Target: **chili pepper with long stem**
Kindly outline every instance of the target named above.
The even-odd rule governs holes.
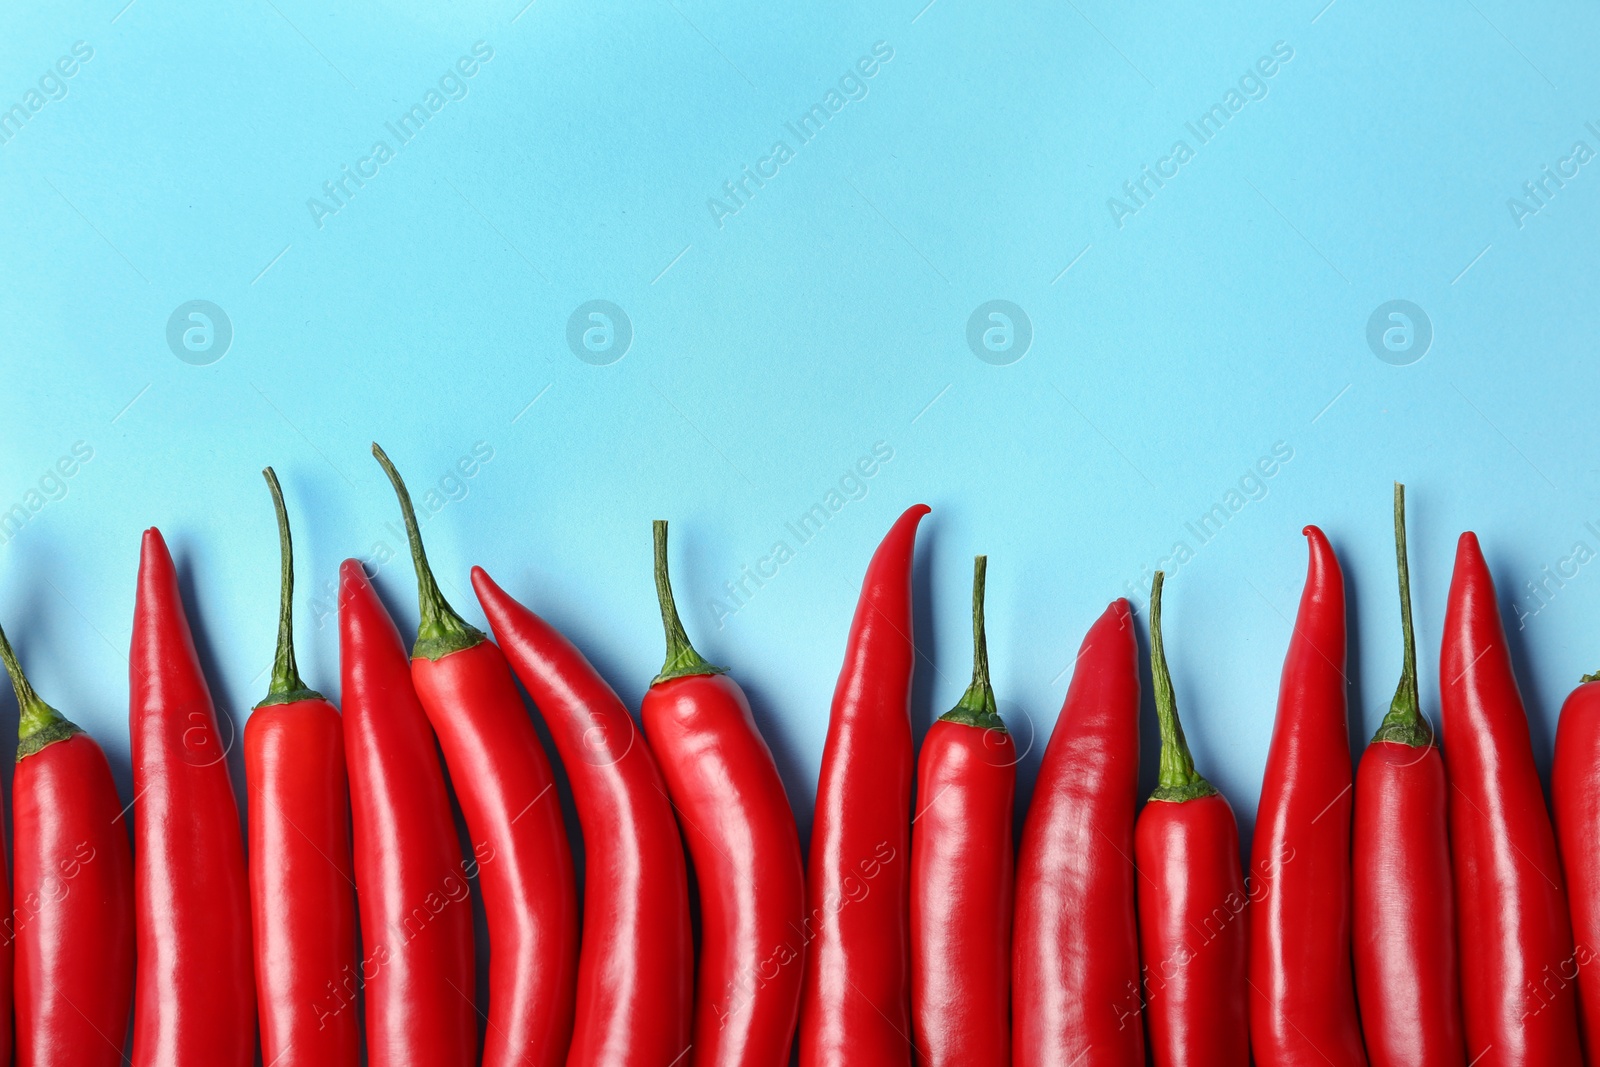
[[[1013,1062],[1019,1067],[1046,1067],[1092,1061],[1098,1067],[1143,1067],[1146,1063],[1133,854],[1138,800],[1140,682],[1137,643],[1128,602],[1119,598],[1102,613],[1082,642],[1067,695],[1042,759],[1018,854],[1012,961]]]
[[[1356,779],[1353,842],[1353,956],[1362,1027],[1372,1067],[1462,1067],[1467,1061],[1462,1024],[1447,812],[1449,800],[1445,769],[1432,726],[1421,713],[1407,561],[1403,486],[1395,483],[1394,516],[1404,655],[1400,681],[1389,711],[1361,759]]]
[[[356,1067],[359,1041],[356,1014],[328,995],[330,985],[354,995],[356,935],[346,773],[341,720],[331,703],[305,685],[297,669],[292,641],[293,558],[288,517],[276,474],[269,466],[263,473],[272,494],[281,552],[280,595],[277,644],[267,696],[255,706],[243,732],[248,795],[249,859],[257,989],[263,1061],[276,1067]]]
[[[900,515],[873,555],[862,584],[831,709],[810,844],[806,961],[800,1032],[801,1067],[910,1067],[912,1050],[905,1036],[911,1029],[909,904],[911,800],[915,760],[910,717],[910,696],[914,659],[911,576],[916,531],[928,508],[917,504]],[[852,898],[850,907],[822,908],[820,901]],[[856,887],[870,882],[871,889],[862,897]]]
[[[1258,1067],[1366,1067],[1351,964],[1351,863],[1352,773],[1345,699],[1346,626],[1343,576],[1331,545],[1319,527],[1307,525],[1309,568],[1281,677],[1279,699],[1252,844],[1259,880],[1252,888],[1249,942],[1252,1048]]]
[[[1152,587],[1150,633],[1153,687],[1162,744],[1158,787],[1140,814],[1135,833],[1136,860],[1141,881],[1138,902],[1141,948],[1146,974],[1146,1010],[1154,1067],[1249,1067],[1249,1035],[1246,1004],[1248,928],[1244,913],[1247,903],[1240,864],[1237,825],[1230,804],[1196,769],[1178,715],[1161,634],[1162,572],[1157,571]]]
[[[573,864],[549,762],[501,650],[449,606],[428,565],[408,490],[387,455],[375,443],[371,449],[391,481],[401,506],[418,583],[421,621],[410,664],[416,692],[438,737],[473,843],[489,930],[489,1008],[482,1067],[548,1067],[565,1061],[574,1025],[578,939],[577,902]]]
[[[972,607],[974,652],[972,681],[954,708],[939,718],[925,737],[918,763],[919,811],[913,826],[911,911],[914,1031],[919,1063],[927,1067],[959,1067],[1011,1063],[1010,998],[1013,885],[1013,814],[1017,758],[1015,745],[998,712],[989,672],[983,611],[987,557],[975,558]]]
[[[133,992],[134,960],[133,860],[121,806],[107,759],[97,742],[36,695],[4,634],[0,630],[0,657],[11,680],[20,711],[18,756],[13,784],[15,896],[21,906],[12,915],[10,931],[15,940],[16,1060],[26,1067],[120,1067]],[[10,1052],[9,1034],[0,1046]]]
[[[571,783],[584,836],[586,867],[583,925],[577,982],[575,1029],[567,1067],[666,1067],[689,1048],[693,966],[686,865],[681,838],[655,757],[620,699],[579,650],[554,627],[510,597],[480,568],[472,569],[472,582],[501,648],[547,723]]]
[[[1458,915],[1461,982],[1468,1056],[1476,1067],[1569,1067],[1580,1062],[1576,1001],[1571,981],[1574,951],[1563,876],[1554,831],[1535,766],[1526,715],[1516,683],[1491,576],[1474,533],[1461,535],[1447,605],[1441,663],[1444,757],[1450,785],[1449,822]]]
[[[1570,912],[1576,946],[1571,971],[1576,970],[1579,1016],[1588,1065],[1600,1064],[1600,978],[1594,972],[1600,938],[1600,673],[1586,675],[1562,705],[1557,729],[1552,774],[1552,804],[1561,858],[1570,894]]]
[[[143,535],[130,660],[130,723],[134,796],[136,975],[132,1062],[135,1067],[251,1067],[255,1059],[256,1015],[248,876],[238,809],[225,757],[232,740],[223,740],[180,597],[174,564],[159,531],[151,527]]]
[[[351,794],[353,854],[363,945],[358,977],[363,985],[369,1067],[477,1067],[478,1018],[475,1008],[474,938],[469,879],[479,859],[464,861],[432,729],[413,688],[407,654],[398,631],[357,559],[346,559],[341,566],[339,608],[342,706]],[[343,990],[329,1010],[354,1012],[354,1000]]]
[[[699,887],[702,931],[689,1067],[783,1067],[789,1063],[798,1016],[804,964],[802,934],[805,905],[805,878],[796,826],[773,757],[755,725],[745,693],[725,673],[699,655],[687,637],[674,602],[667,567],[667,525],[658,519],[654,525],[655,582],[666,636],[666,661],[644,696],[641,708],[644,730],[657,757],[680,822]]]

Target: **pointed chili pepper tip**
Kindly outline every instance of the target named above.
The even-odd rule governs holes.
[[[1158,786],[1151,796],[1152,801],[1183,802],[1217,794],[1215,787],[1196,771],[1177,710],[1174,692],[1165,656],[1161,627],[1161,597],[1164,580],[1164,572],[1156,571],[1153,580],[1150,605],[1150,650],[1154,694],[1161,740]]]
[[[695,650],[686,633],[678,613],[670,584],[667,553],[667,520],[653,520],[654,577],[666,640],[666,655],[662,670],[651,681],[651,686],[682,677],[726,673],[729,668],[713,665]]]
[[[951,722],[1005,733],[1006,728],[998,712],[997,703],[990,680],[986,641],[984,610],[987,556],[975,556],[972,601],[973,635],[973,669],[971,682],[955,707],[940,717],[940,722]]]
[[[293,554],[289,523],[280,485],[273,469],[269,465],[262,472],[271,492],[277,524],[280,549],[280,598],[277,643],[268,693],[254,708],[291,703],[303,700],[321,700],[323,695],[306,687],[298,671],[294,653],[292,609],[293,591]]]
[[[20,712],[19,720],[17,760],[21,760],[58,741],[64,740],[83,731],[58,711],[39,697],[28,680],[2,628],[0,628],[0,658],[10,679]]]
[[[1416,748],[1427,748],[1435,742],[1435,736],[1431,723],[1421,714],[1418,687],[1417,664],[1410,592],[1405,519],[1404,485],[1396,481],[1393,492],[1394,529],[1403,643],[1403,663],[1401,677],[1390,707],[1372,741],[1397,743]]]
[[[373,441],[372,453],[386,473],[397,495],[402,511],[418,583],[420,614],[418,636],[412,651],[412,657],[436,661],[452,653],[474,647],[487,639],[484,633],[465,621],[450,605],[440,590],[427,561],[410,495],[397,469],[381,447]]]

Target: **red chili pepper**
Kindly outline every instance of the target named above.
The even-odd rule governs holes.
[[[37,696],[24,674],[4,633],[0,630],[0,656],[11,679],[20,712],[18,757],[13,786],[17,908],[7,926],[15,941],[17,1062],[34,1067],[120,1067],[133,992],[134,964],[133,866],[131,850],[120,802],[105,754],[94,740]],[[0,1030],[0,1063],[10,1063],[10,1034]]]
[[[1467,1061],[1462,1025],[1447,814],[1449,797],[1444,765],[1431,724],[1421,715],[1406,552],[1403,485],[1395,484],[1395,528],[1404,652],[1401,680],[1387,715],[1361,760],[1356,779],[1353,844],[1355,973],[1365,1042],[1373,1067],[1434,1067],[1441,1064],[1464,1065]]]
[[[1011,1064],[1010,995],[1014,858],[1013,836],[1016,748],[998,712],[989,674],[983,612],[986,556],[975,558],[973,593],[974,664],[971,682],[956,706],[937,721],[925,736],[918,764],[919,812],[913,823],[911,911],[912,935],[913,1015],[919,1063],[927,1067],[967,1067]]]
[[[354,866],[360,909],[363,954],[357,975],[364,988],[368,1067],[477,1067],[478,1018],[475,1007],[474,936],[468,877],[473,867],[464,861],[433,733],[412,685],[408,657],[398,631],[357,560],[347,558],[341,566],[340,612],[341,688],[351,794]],[[354,998],[342,988],[323,996],[331,1011],[354,1011]]]
[[[656,759],[620,699],[577,648],[552,626],[507,595],[481,568],[473,568],[472,581],[498,642],[545,720],[571,782],[586,846],[586,881],[577,986],[576,1028],[566,1063],[572,1067],[667,1067],[689,1048],[693,985],[693,942],[690,928],[686,862],[678,829]]]
[[[1098,1067],[1143,1067],[1146,1063],[1133,854],[1138,797],[1140,684],[1137,641],[1127,600],[1113,602],[1090,629],[1081,646],[1068,692],[1044,755],[1023,832],[1018,861],[1012,963],[1014,1062],[1018,1067],[1053,1067],[1080,1062]]]
[[[1562,705],[1556,736],[1552,781],[1553,810],[1561,857],[1570,892],[1571,916],[1576,947],[1573,964],[1566,972],[1576,971],[1581,1031],[1590,1050],[1588,1062],[1594,1064],[1600,1054],[1600,982],[1593,969],[1600,943],[1600,673],[1586,675]]]
[[[342,727],[338,712],[318,693],[306,687],[296,667],[292,625],[293,563],[288,518],[276,476],[270,467],[263,472],[272,493],[280,540],[281,576],[278,640],[267,697],[255,705],[244,731],[252,911],[254,922],[256,977],[263,1062],[278,1067],[355,1067],[359,1042],[355,1012],[328,1002],[329,987],[355,993],[356,928]]]
[[[1366,1067],[1351,964],[1351,867],[1352,769],[1345,697],[1346,627],[1343,576],[1331,545],[1319,527],[1306,526],[1311,561],[1282,673],[1275,725],[1267,761],[1252,846],[1257,874],[1250,901],[1250,1017],[1253,1051],[1258,1067],[1298,1067],[1303,1064]]]
[[[232,739],[223,740],[180,597],[174,565],[159,531],[151,527],[143,535],[130,660],[130,725],[134,789],[135,887],[137,965],[132,1063],[137,1067],[251,1067],[255,1061],[256,1014],[248,879],[239,813],[225,757]]]
[[[1138,901],[1141,947],[1146,976],[1146,1010],[1154,1067],[1249,1067],[1249,1035],[1246,1004],[1248,925],[1242,914],[1248,904],[1240,866],[1237,824],[1230,804],[1195,768],[1178,715],[1161,634],[1162,571],[1155,574],[1151,598],[1150,642],[1154,694],[1162,742],[1158,786],[1138,818],[1135,837],[1140,886]]]
[[[870,561],[850,629],[843,667],[834,694],[819,782],[808,869],[807,953],[800,1039],[801,1067],[910,1067],[911,1055],[909,891],[911,803],[915,759],[909,708],[914,659],[911,572],[917,526],[929,508],[916,504],[897,519]],[[849,899],[849,907],[823,908],[819,901]]]
[[[781,1067],[789,1062],[798,1017],[803,970],[804,873],[797,830],[780,777],[740,687],[697,653],[685,633],[674,602],[667,571],[667,523],[654,523],[655,579],[666,636],[667,656],[662,670],[652,681],[642,703],[643,728],[657,756],[685,838],[699,887],[702,931],[693,1027],[693,1049],[686,1067]]]
[[[1450,784],[1449,820],[1457,903],[1463,1003],[1468,1053],[1475,1067],[1565,1067],[1580,1063],[1575,993],[1570,979],[1575,957],[1563,878],[1554,832],[1536,771],[1526,716],[1515,680],[1491,578],[1474,533],[1461,535],[1448,602],[1441,662],[1444,756]]]
[[[453,610],[440,591],[426,559],[409,494],[388,456],[374,443],[373,452],[393,484],[402,508],[419,587],[420,623],[410,665],[416,692],[438,737],[472,840],[489,930],[489,1008],[482,1067],[548,1067],[565,1062],[574,1026],[578,937],[577,903],[573,864],[550,765],[500,649]]]

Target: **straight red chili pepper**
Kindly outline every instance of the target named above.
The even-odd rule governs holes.
[[[918,764],[919,811],[913,825],[911,913],[914,1031],[919,1063],[927,1067],[964,1067],[1011,1064],[1010,997],[1014,857],[1012,841],[1017,749],[998,712],[989,674],[983,611],[987,557],[975,558],[973,592],[974,665],[971,682],[956,706],[937,721],[925,736]]]
[[[474,935],[469,880],[478,859],[464,861],[432,730],[412,685],[408,656],[398,631],[357,559],[342,563],[339,606],[342,705],[351,795],[353,853],[363,946],[357,977],[364,990],[368,1067],[477,1067],[478,1019],[475,1007]],[[341,985],[320,1000],[330,1012],[354,1012],[355,994]]]
[[[120,1067],[133,992],[134,960],[133,860],[121,805],[106,756],[94,740],[36,695],[4,634],[0,630],[0,655],[15,692],[20,714],[18,752],[13,791],[16,908],[7,927],[15,939],[16,1045],[18,1062],[29,1067]],[[0,1063],[9,1063],[10,1039],[5,1035]]]
[[[255,1061],[256,1016],[248,878],[238,808],[225,758],[233,740],[222,736],[182,604],[173,561],[158,530],[150,528],[143,535],[130,660],[130,720],[134,797],[136,943],[137,963],[132,1064],[136,1067],[251,1067]]]
[[[1594,971],[1600,939],[1600,673],[1585,676],[1562,705],[1556,736],[1552,781],[1554,821],[1570,896],[1571,918],[1576,946],[1572,965],[1561,975],[1576,974],[1579,1016],[1588,1065],[1600,1064],[1600,978]]]
[[[1137,643],[1128,602],[1119,598],[1104,611],[1083,640],[1067,695],[1042,760],[1018,855],[1012,963],[1013,1062],[1019,1067],[1053,1067],[1080,1062],[1098,1067],[1143,1067],[1146,1063],[1136,900],[1135,829],[1138,800],[1140,682]]]
[[[1343,577],[1332,547],[1319,527],[1304,527],[1309,546],[1308,572],[1282,673],[1275,721],[1251,848],[1257,872],[1250,903],[1250,1022],[1256,1067],[1366,1067],[1351,964],[1351,833],[1353,779],[1345,699],[1346,625]]]
[[[643,728],[656,754],[685,838],[699,887],[702,930],[693,1025],[693,1048],[686,1067],[784,1067],[789,1063],[798,1017],[804,965],[802,935],[805,906],[805,877],[796,827],[780,777],[741,688],[695,651],[678,616],[668,577],[666,522],[654,522],[655,578],[668,648],[663,669],[652,681],[642,703]]]
[[[293,560],[288,518],[277,477],[270,467],[263,472],[272,494],[280,542],[281,566],[278,636],[268,695],[254,707],[243,733],[248,796],[249,861],[257,988],[263,1062],[278,1067],[356,1067],[360,1040],[354,1010],[334,1010],[327,1003],[328,988],[354,984],[356,933],[346,774],[341,721],[335,708],[301,680],[294,657],[292,620]]]
[[[801,1067],[910,1067],[910,935],[909,924],[911,805],[915,759],[910,717],[911,680],[915,661],[911,585],[913,552],[918,523],[930,510],[919,503],[901,514],[872,556],[861,588],[832,705],[819,782],[808,864],[807,951],[800,1031]]]
[[[489,1006],[482,1067],[551,1067],[565,1061],[574,1027],[578,941],[577,901],[573,863],[549,762],[500,649],[453,610],[440,591],[426,559],[409,493],[388,456],[374,443],[373,452],[392,483],[402,508],[419,587],[420,623],[410,665],[416,692],[438,737],[472,840],[489,930]]]
[[[1151,599],[1150,641],[1154,694],[1162,742],[1158,786],[1138,818],[1135,836],[1136,860],[1141,879],[1138,903],[1141,948],[1146,976],[1146,1009],[1154,1067],[1249,1067],[1249,1031],[1246,1005],[1248,926],[1243,913],[1247,904],[1240,863],[1237,824],[1230,804],[1195,768],[1178,715],[1161,635],[1161,594],[1164,575],[1155,573]]]
[[[1395,484],[1395,532],[1404,651],[1401,679],[1391,707],[1361,760],[1356,778],[1353,842],[1353,945],[1356,983],[1367,1052],[1374,1067],[1463,1067],[1467,1061],[1462,1025],[1447,811],[1449,800],[1445,769],[1432,726],[1420,711],[1406,548],[1403,485]]]
[[[1450,784],[1449,820],[1456,893],[1467,1053],[1476,1067],[1569,1067],[1580,1062],[1575,992],[1566,971],[1573,966],[1574,950],[1563,877],[1553,828],[1535,767],[1527,719],[1514,676],[1491,577],[1474,533],[1460,537],[1447,608],[1441,663],[1444,756]]]
[[[586,868],[582,939],[578,968],[575,1029],[567,1067],[663,1067],[674,1062],[689,1048],[693,985],[693,945],[689,914],[686,861],[677,825],[655,757],[620,699],[579,650],[554,627],[507,595],[481,567],[472,569],[472,582],[501,648],[547,723],[570,780],[584,836]]]

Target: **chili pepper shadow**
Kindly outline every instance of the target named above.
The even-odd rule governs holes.
[[[952,676],[941,675],[929,651],[935,648],[939,612],[935,610],[933,577],[940,557],[944,508],[934,501],[931,511],[920,520],[912,566],[913,626],[915,654],[911,691],[911,717],[913,737],[913,753],[919,753],[926,734],[933,724],[948,708],[933,706],[941,685],[958,696],[967,680],[967,673],[963,671]],[[914,782],[912,812],[920,811],[919,783]]]
[[[1362,683],[1362,631],[1357,622],[1361,617],[1360,607],[1362,592],[1358,575],[1365,572],[1383,573],[1375,567],[1365,569],[1356,565],[1361,553],[1341,545],[1340,540],[1330,535],[1330,541],[1341,563],[1346,605],[1346,659],[1344,664],[1348,744],[1353,774],[1358,760],[1388,709],[1388,699],[1382,701],[1381,710],[1366,708],[1363,696],[1366,690]],[[1398,593],[1392,591],[1388,612],[1394,623],[1390,630],[1391,639],[1385,647],[1391,647],[1398,651],[1399,618]],[[1393,677],[1399,679],[1400,663],[1390,659],[1394,664]],[[1369,722],[1369,711],[1376,714],[1376,721]]]
[[[1516,599],[1501,583],[1499,575],[1513,573],[1510,568],[1498,565],[1503,561],[1501,553],[1484,551],[1490,565],[1490,572],[1496,579],[1496,604],[1506,636],[1513,674],[1524,705],[1536,768],[1548,808],[1550,804],[1550,774],[1553,757],[1554,729],[1559,708],[1553,713],[1547,713],[1545,709],[1553,707],[1542,698],[1534,669],[1535,644],[1529,641],[1527,628],[1519,628],[1518,621],[1510,609]],[[1575,676],[1571,681],[1575,687],[1579,679]]]

